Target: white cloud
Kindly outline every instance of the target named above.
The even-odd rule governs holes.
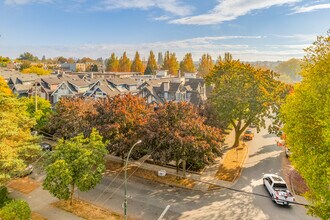
[[[295,11],[291,14],[302,13],[311,12],[317,10],[324,9],[328,9],[330,8],[330,4],[319,4],[317,5],[305,6],[299,7],[295,7],[293,10]]]
[[[176,53],[178,60],[181,60],[187,52],[191,52],[195,61],[198,61],[204,53],[208,53],[215,59],[226,52],[232,53],[234,58],[244,61],[268,61],[287,60],[294,57],[299,58],[303,57],[304,53],[302,49],[302,45],[297,45],[293,46],[289,45],[277,45],[255,46],[260,44],[264,37],[260,36],[208,36],[204,37],[201,37],[179,40],[134,44],[93,44],[57,46],[18,46],[14,47],[4,46],[3,51],[6,55],[14,58],[19,56],[22,52],[28,51],[39,57],[46,54],[46,57],[53,57],[60,56],[81,58],[82,57],[88,57],[97,58],[99,57],[108,58],[113,51],[118,56],[122,55],[124,51],[127,51],[127,55],[131,58],[135,56],[135,51],[139,51],[141,58],[147,60],[150,50],[153,50],[155,53],[168,51]],[[241,44],[240,39],[246,39],[247,44]],[[230,43],[226,42],[230,39]]]
[[[219,2],[217,6],[213,9],[207,13],[195,16],[190,16],[170,21],[170,23],[178,24],[199,25],[203,25],[218,24],[227,21],[233,20],[240,16],[246,15],[252,11],[257,10],[268,8],[274,6],[278,6],[286,4],[293,4],[302,0],[218,0]]]
[[[51,0],[5,0],[4,3],[8,5],[21,5],[33,3],[49,3],[53,1]]]
[[[171,19],[171,17],[163,15],[164,16],[154,17],[153,20],[159,21],[163,21]]]
[[[193,8],[191,6],[185,5],[180,1],[178,0],[124,0],[103,0],[100,7],[97,7],[98,10],[104,10],[125,9],[140,9],[144,10],[155,7],[163,10],[172,14],[180,16],[184,16],[188,15],[192,12]]]
[[[312,42],[316,40],[317,36],[317,34],[296,34],[292,35],[274,35],[275,37],[291,39],[295,41],[306,42]]]

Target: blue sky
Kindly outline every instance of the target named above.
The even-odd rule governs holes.
[[[102,57],[107,58],[113,52],[120,57],[125,50],[130,57],[134,56],[135,51],[139,51],[142,57],[147,59],[149,51],[160,52],[170,51],[175,52],[180,60],[188,52],[192,52],[194,60],[198,60],[203,53],[210,53],[214,58],[227,52],[231,52],[235,58],[245,61],[268,60],[272,61],[288,59],[294,57],[301,58],[304,54],[303,50],[315,40],[317,35],[325,35],[330,27],[330,0],[316,0],[312,1],[296,0],[0,0],[0,55],[14,58],[27,51],[39,56],[53,57],[60,56],[80,58],[86,56],[94,58]]]

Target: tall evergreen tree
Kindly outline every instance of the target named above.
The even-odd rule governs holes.
[[[144,67],[142,61],[141,61],[139,53],[136,51],[135,57],[132,63],[131,67],[131,71],[134,72],[139,72],[143,73],[144,71]]]
[[[211,55],[207,54],[203,54],[203,55],[199,64],[198,71],[199,71],[199,75],[203,76],[203,77],[209,74],[209,73],[212,69],[213,67],[213,63]]]
[[[119,72],[130,72],[131,70],[131,62],[129,58],[127,57],[126,52],[126,50],[123,54],[123,55],[119,60]]]
[[[159,52],[158,55],[158,61],[157,62],[159,66],[162,66],[164,62],[163,56],[162,52]]]
[[[182,74],[186,72],[195,72],[195,67],[193,62],[192,55],[191,53],[187,53],[183,59],[180,64],[180,70],[182,73]]]
[[[116,53],[112,53],[111,56],[107,62],[106,67],[106,71],[114,72],[118,72],[119,70],[119,62],[118,57],[114,54]]]

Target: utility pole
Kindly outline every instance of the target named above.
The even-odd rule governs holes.
[[[37,82],[35,82],[35,111],[36,113],[38,109],[37,104]]]
[[[131,148],[127,156],[125,164],[125,180],[124,184],[125,182],[124,193],[124,220],[127,220],[127,166],[129,158],[130,155],[133,149],[136,145],[141,143],[143,141],[139,140],[131,147]]]

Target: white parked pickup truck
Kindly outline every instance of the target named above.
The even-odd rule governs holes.
[[[265,174],[263,177],[263,181],[264,185],[268,191],[271,196],[272,199],[275,203],[285,205],[291,205],[289,204],[295,201],[295,200],[294,196],[292,194],[288,189],[286,184],[282,177],[278,176],[274,174]]]

